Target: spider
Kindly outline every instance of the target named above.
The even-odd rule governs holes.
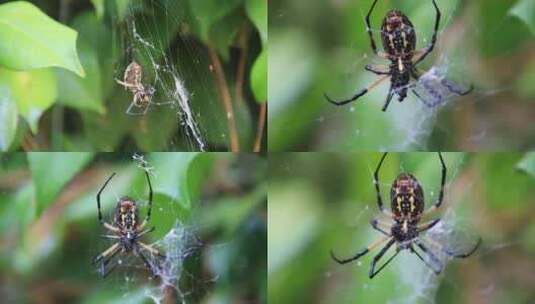
[[[374,174],[374,183],[377,196],[378,209],[393,220],[393,224],[384,223],[374,218],[370,223],[375,230],[381,232],[384,236],[358,252],[352,257],[345,259],[338,259],[331,250],[331,256],[338,264],[345,264],[358,259],[385,242],[387,243],[373,259],[368,276],[372,278],[388,265],[397,255],[401,251],[407,249],[416,256],[437,275],[442,272],[444,265],[428,246],[432,246],[451,257],[458,258],[465,258],[474,253],[481,243],[480,237],[475,246],[466,253],[455,253],[445,248],[435,240],[420,234],[435,226],[439,222],[440,218],[423,223],[419,223],[421,218],[437,210],[442,204],[447,171],[441,152],[438,153],[442,168],[441,185],[438,199],[433,206],[424,211],[424,195],[422,187],[416,178],[411,173],[400,173],[394,181],[391,188],[391,212],[384,209],[379,185],[378,173],[387,154],[383,155]],[[376,270],[376,264],[395,243],[397,251],[385,263]],[[416,250],[415,245],[434,262],[434,266],[424,259],[421,253]]]
[[[385,52],[378,51],[376,45],[372,32],[370,24],[370,16],[379,0],[375,0],[372,5],[366,17],[366,21],[367,31],[370,39],[371,47],[375,55],[390,61],[390,65],[366,65],[365,70],[381,76],[374,82],[366,88],[362,89],[349,99],[337,101],[332,99],[325,93],[325,98],[331,103],[339,106],[347,104],[356,100],[370,91],[386,79],[390,78],[391,85],[384,105],[381,111],[386,111],[394,95],[397,95],[400,103],[407,97],[407,92],[409,87],[418,98],[422,99],[412,88],[415,84],[410,84],[411,77],[418,81],[422,73],[415,67],[421,62],[431,53],[435,46],[440,23],[441,13],[435,1],[431,0],[436,10],[436,17],[434,29],[430,44],[422,49],[416,51],[416,36],[413,24],[405,14],[398,10],[392,10],[388,12],[383,21],[381,28],[381,35],[383,47]],[[473,89],[473,85],[469,89],[464,90],[452,87],[447,87],[451,92],[461,96],[469,94]]]
[[[103,218],[101,211],[100,195],[110,181],[115,176],[115,172],[108,178],[97,194],[98,219],[102,226],[113,233],[102,237],[118,241],[106,250],[94,258],[92,262],[93,265],[99,263],[99,273],[103,278],[113,271],[119,263],[115,263],[112,267],[107,268],[108,265],[119,252],[126,254],[132,253],[141,258],[145,265],[151,272],[153,277],[156,277],[158,272],[158,266],[151,263],[143,251],[148,251],[153,255],[162,258],[166,256],[151,246],[140,241],[141,236],[153,231],[155,227],[145,229],[150,219],[151,213],[153,192],[148,173],[145,172],[149,188],[149,205],[146,218],[140,223],[138,220],[139,214],[136,201],[128,197],[123,197],[118,200],[116,207],[113,224],[106,222]]]
[[[131,103],[126,112],[129,114],[142,115],[146,114],[149,105],[155,92],[154,86],[149,85],[145,87],[142,83],[142,79],[143,71],[141,66],[136,61],[132,61],[126,69],[124,74],[123,81],[116,79],[115,78],[116,82],[123,86],[134,94],[132,103]],[[132,112],[133,107],[144,109],[141,113],[137,113]]]

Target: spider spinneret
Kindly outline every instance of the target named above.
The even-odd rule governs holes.
[[[423,73],[418,70],[416,66],[426,58],[434,49],[437,39],[438,31],[440,24],[441,13],[435,1],[436,0],[432,0],[436,14],[434,30],[430,44],[422,49],[416,50],[416,36],[413,25],[409,18],[399,10],[391,10],[386,14],[381,27],[381,36],[384,52],[378,51],[371,28],[370,17],[378,1],[379,0],[375,0],[372,5],[366,17],[366,24],[372,50],[376,56],[390,61],[390,65],[366,65],[365,70],[380,76],[377,80],[367,87],[359,91],[352,97],[348,99],[339,101],[331,99],[327,94],[324,95],[328,102],[338,106],[344,105],[354,101],[367,93],[385,80],[390,78],[391,85],[384,105],[381,111],[386,111],[394,95],[397,95],[400,103],[407,97],[407,93],[409,89],[420,99],[420,95],[415,92],[413,88],[415,84],[411,82],[411,77],[418,81]],[[461,90],[448,87],[449,91],[460,96],[469,94],[473,90],[473,86],[465,90]],[[429,104],[424,101],[424,104]]]
[[[105,277],[115,269],[118,263],[113,264],[112,268],[107,266],[118,253],[128,254],[132,253],[141,258],[145,265],[150,270],[153,277],[157,276],[159,272],[159,266],[152,263],[146,255],[144,251],[148,251],[154,256],[165,258],[165,255],[161,253],[151,245],[146,244],[140,241],[141,237],[150,232],[154,231],[155,227],[145,229],[150,219],[152,207],[153,192],[148,173],[145,172],[149,188],[149,198],[147,216],[141,223],[138,219],[139,213],[136,201],[126,196],[119,199],[116,206],[112,225],[103,219],[101,208],[100,195],[110,181],[115,175],[115,172],[108,178],[97,194],[97,198],[98,218],[103,227],[113,234],[107,235],[103,235],[104,238],[117,240],[117,242],[102,253],[97,256],[93,259],[92,264],[100,263],[99,272],[102,277]]]
[[[451,257],[458,258],[465,258],[474,253],[481,243],[480,237],[475,246],[466,253],[454,253],[436,241],[422,234],[439,223],[440,218],[426,222],[420,223],[423,217],[437,210],[441,205],[443,200],[447,171],[444,161],[440,152],[439,157],[442,169],[440,190],[438,200],[428,209],[424,211],[424,192],[416,177],[409,173],[400,173],[392,184],[390,192],[391,196],[391,211],[387,211],[384,207],[379,186],[379,171],[388,153],[384,153],[374,173],[374,182],[379,210],[385,215],[391,218],[393,223],[383,222],[377,219],[373,219],[370,224],[376,230],[381,232],[384,236],[358,252],[352,257],[345,259],[338,259],[331,250],[331,256],[338,264],[345,264],[358,259],[385,242],[387,243],[374,258],[370,268],[369,277],[372,278],[388,265],[397,255],[401,251],[406,249],[413,253],[428,267],[437,275],[443,271],[444,264],[430,248],[432,247]],[[395,253],[376,270],[376,264],[395,243],[396,247]],[[424,258],[422,253],[428,255],[429,261]],[[419,248],[421,252],[415,249]]]

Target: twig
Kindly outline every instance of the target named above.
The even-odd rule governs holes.
[[[243,87],[245,75],[245,68],[247,59],[248,47],[249,27],[246,22],[239,32],[238,42],[240,49],[240,55],[237,68],[235,88],[236,104],[240,107],[243,103]]]
[[[230,94],[220,59],[214,50],[212,46],[208,46],[208,52],[214,68],[216,84],[218,88],[220,94],[221,100],[225,109],[227,121],[228,126],[230,135],[230,147],[232,152],[239,152],[239,145],[238,136],[233,108]]]
[[[264,131],[266,117],[266,113],[267,107],[266,102],[265,102],[260,105],[259,117],[258,118],[257,132],[255,141],[253,149],[253,152],[257,153],[260,152],[261,148],[262,139]]]

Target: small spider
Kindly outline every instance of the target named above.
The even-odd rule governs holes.
[[[388,265],[397,255],[400,251],[408,249],[413,253],[438,275],[443,270],[444,265],[428,246],[432,246],[451,257],[460,258],[465,258],[474,253],[481,243],[480,237],[475,246],[466,253],[455,253],[447,249],[443,245],[428,237],[420,234],[435,226],[441,219],[436,219],[422,224],[418,223],[423,217],[437,210],[440,206],[443,200],[446,177],[446,167],[440,151],[439,156],[442,167],[442,174],[441,185],[438,201],[424,212],[424,195],[422,187],[416,178],[411,173],[400,173],[391,186],[391,212],[384,209],[379,186],[378,173],[387,153],[383,155],[374,174],[374,182],[379,210],[393,220],[392,224],[384,223],[374,218],[370,224],[376,230],[385,235],[358,252],[355,256],[347,259],[338,259],[331,250],[331,256],[338,264],[345,264],[358,259],[385,242],[387,243],[373,259],[368,277],[372,278]],[[381,266],[375,271],[376,264],[395,243],[397,251]],[[431,264],[416,250],[415,245],[434,262]]]
[[[123,86],[134,94],[133,100],[128,109],[127,110],[127,114],[133,114],[144,115],[148,109],[149,104],[150,104],[155,91],[154,87],[150,85],[144,86],[142,82],[143,71],[141,66],[136,61],[132,61],[126,69],[124,74],[123,81],[116,79],[116,82]],[[132,112],[133,107],[144,109],[142,113],[136,113]]]
[[[385,52],[378,51],[376,45],[372,32],[370,22],[370,17],[378,0],[375,0],[372,5],[366,17],[366,22],[367,30],[374,54],[384,59],[390,60],[390,64],[387,66],[366,65],[365,69],[381,77],[366,88],[358,92],[352,97],[346,100],[337,101],[332,99],[325,94],[325,98],[331,103],[339,106],[344,105],[356,100],[374,88],[386,79],[390,78],[391,84],[386,101],[381,111],[386,111],[394,95],[397,94],[399,102],[402,102],[407,96],[408,89],[414,86],[410,83],[411,77],[418,81],[422,74],[416,67],[421,62],[431,53],[434,48],[440,23],[441,14],[435,0],[432,1],[436,11],[436,17],[433,36],[429,45],[423,49],[415,50],[416,46],[416,36],[413,25],[407,16],[398,10],[393,10],[389,11],[383,21],[381,28],[381,35],[383,47]],[[460,95],[466,95],[474,89],[472,85],[468,90],[450,90],[450,92]]]
[[[150,270],[153,277],[157,276],[159,268],[148,259],[143,251],[148,251],[154,256],[161,258],[165,258],[165,256],[152,246],[141,242],[140,239],[145,234],[153,231],[155,227],[144,229],[150,220],[152,205],[152,199],[153,193],[148,173],[145,171],[149,189],[149,206],[146,218],[140,223],[136,201],[128,197],[122,197],[117,203],[114,217],[113,224],[107,223],[103,218],[101,211],[100,195],[110,181],[115,176],[115,172],[108,178],[97,194],[97,198],[98,218],[103,227],[110,231],[112,235],[103,235],[104,238],[118,240],[116,243],[100,254],[93,259],[92,264],[99,264],[99,274],[103,277],[105,277],[114,270],[119,263],[115,263],[112,267],[106,267],[118,253],[128,254],[132,253],[141,258],[148,269]]]

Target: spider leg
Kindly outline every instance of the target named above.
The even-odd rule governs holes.
[[[391,239],[383,248],[374,258],[371,265],[369,273],[369,277],[370,279],[377,275],[380,271],[386,267],[397,255],[400,251],[399,249],[396,249],[396,252],[382,265],[375,271],[375,267],[377,262],[381,259],[391,246],[395,243],[395,239]]]
[[[145,108],[145,111],[141,112],[137,112],[133,111],[134,108],[138,108],[141,107],[137,104],[138,102],[139,97],[136,93],[134,96],[134,99],[130,104],[126,111],[126,115],[127,114],[135,116],[141,116],[146,114],[146,111],[148,107]]]
[[[390,74],[382,76],[366,88],[363,89],[358,92],[352,97],[346,100],[337,101],[332,99],[326,94],[324,94],[324,96],[327,100],[329,102],[335,105],[339,106],[344,105],[356,100],[367,93],[381,83],[381,82],[390,77]]]
[[[369,64],[365,66],[365,70],[373,73],[379,75],[390,75],[390,71],[389,71],[387,66],[381,65],[381,66]]]
[[[116,254],[120,252],[120,248],[117,249],[117,250],[113,252],[111,256],[106,259],[107,260],[102,261],[101,265],[99,269],[99,272],[102,278],[106,278],[109,274],[115,270],[115,268],[120,264],[115,260],[112,259],[114,258]],[[113,263],[111,267],[106,268],[110,262],[112,262],[113,261]]]
[[[166,256],[152,246],[139,241],[137,243],[142,247],[148,251],[152,254],[156,256],[158,256],[162,258],[165,258]]]
[[[139,233],[138,233],[136,238],[140,238],[142,236],[155,230],[155,227],[154,226],[150,228],[142,231]]]
[[[119,229],[108,223],[104,221],[101,210],[101,202],[100,198],[101,194],[111,180],[116,174],[115,171],[105,182],[98,192],[96,198],[97,202],[98,216],[99,221],[104,227],[113,232],[117,232],[120,230]]]
[[[116,243],[100,254],[95,257],[92,261],[93,266],[101,261],[100,265],[99,272],[103,278],[106,272],[105,270],[106,266],[111,260],[120,250],[121,249],[119,243]],[[112,271],[110,269],[110,271],[108,273]]]
[[[142,230],[150,220],[152,208],[153,192],[152,186],[150,180],[149,174],[146,170],[145,173],[147,181],[149,188],[149,195],[148,208],[147,215],[145,219],[141,225],[139,229]]]
[[[470,93],[474,90],[474,86],[472,83],[466,90],[462,90],[450,81],[446,79],[442,79],[441,82],[441,84],[445,86],[450,92],[456,94],[460,96],[468,95]]]
[[[390,233],[386,230],[381,227],[378,226],[381,225],[385,227],[388,225],[385,223],[383,223],[376,219],[373,219],[370,223],[371,226],[376,230],[382,233],[387,236],[391,236],[391,233]]]
[[[480,236],[472,249],[464,253],[455,253],[450,250],[446,248],[441,244],[434,240],[426,236],[423,236],[423,240],[435,247],[446,254],[451,257],[458,258],[466,258],[470,256],[478,249],[482,242],[482,240]]]
[[[378,1],[379,0],[375,0],[372,5],[365,19],[366,23],[366,29],[368,33],[370,40],[371,47],[375,55],[376,55],[383,58],[387,58],[387,56],[385,53],[381,52],[378,51],[377,48],[373,35],[371,28],[370,19],[370,17]]]
[[[115,235],[101,235],[102,238],[111,239],[119,239],[122,237]]]
[[[444,194],[445,182],[446,184],[447,169],[442,156],[441,152],[438,152],[439,157],[441,164],[442,169],[441,172],[441,184],[440,188],[439,197],[437,201],[434,205],[425,211],[424,215],[426,215],[435,211],[441,206],[443,200]]]
[[[151,263],[147,257],[143,254],[143,252],[136,247],[135,251],[134,251],[136,255],[140,257],[143,261],[147,268],[151,271],[152,277],[157,277],[160,270],[158,266]]]
[[[417,242],[417,246],[433,260],[433,263],[436,263],[437,268],[435,267],[424,258],[414,249],[412,245],[410,247],[411,252],[415,254],[421,261],[437,275],[441,273],[444,267],[444,264],[437,258],[435,254],[428,250],[429,249],[419,242]]]
[[[119,84],[125,87],[125,89],[134,88],[138,87],[136,85],[127,83],[115,78],[115,81]]]
[[[393,97],[394,93],[392,87],[390,87],[388,94],[387,99],[382,109],[383,112],[387,112],[386,111]]]
[[[417,91],[412,88],[411,87],[411,92],[423,103],[428,107],[432,108],[437,105],[442,103],[442,97],[440,96],[434,96],[437,97],[438,101],[432,102],[430,102],[422,97],[420,95]]]
[[[382,237],[371,244],[365,248],[356,253],[354,256],[346,259],[341,259],[337,258],[332,250],[330,252],[331,258],[339,264],[345,264],[353,261],[363,256],[384,242],[388,240],[393,238],[389,237]]]
[[[384,210],[379,183],[379,172],[383,162],[386,157],[388,153],[386,151],[381,158],[381,159],[374,173],[374,183],[376,191],[377,200],[377,204],[380,211],[390,217],[393,215],[385,209]]]
[[[440,26],[441,13],[440,10],[437,5],[435,0],[432,0],[434,6],[436,11],[436,16],[434,30],[433,35],[431,39],[431,43],[424,49],[421,55],[413,57],[413,65],[416,65],[422,61],[431,53],[435,46],[437,38],[439,26]]]
[[[440,222],[441,219],[439,218],[423,224],[418,225],[417,228],[417,233],[420,233],[430,229]]]

